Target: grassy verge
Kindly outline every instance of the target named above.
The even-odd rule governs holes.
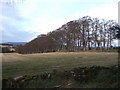
[[[19,76],[11,78],[5,79],[3,79],[3,88],[118,88],[118,66],[105,67],[99,66],[94,66],[90,67],[83,67],[75,68],[71,70],[61,71],[55,70],[51,73],[46,73],[38,75],[30,76],[32,75]]]

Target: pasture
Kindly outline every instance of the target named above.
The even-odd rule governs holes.
[[[7,78],[12,77],[23,75],[34,75],[41,74],[47,72],[51,72],[56,69],[59,70],[69,70],[73,68],[81,67],[85,66],[89,67],[94,65],[99,66],[108,66],[117,65],[118,63],[118,53],[116,52],[54,52],[50,53],[46,53],[28,54],[24,54],[12,53],[8,53],[0,54],[0,57],[2,57],[2,72],[3,78]]]

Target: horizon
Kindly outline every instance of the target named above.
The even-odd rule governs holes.
[[[1,42],[28,42],[35,38],[39,35],[42,34],[46,34],[51,31],[55,30],[64,24],[70,21],[79,19],[80,18],[84,16],[90,16],[93,18],[97,18],[95,17],[102,19],[102,18],[106,20],[116,20],[114,21],[118,22],[118,1],[120,0],[105,0],[107,1],[101,0],[96,0],[98,1],[90,0],[62,0],[54,1],[56,0],[51,0],[51,2],[48,0],[43,1],[39,0],[33,0],[35,1],[29,0],[31,1],[25,0],[18,0],[22,2],[17,2],[17,0],[14,4],[13,2],[8,3],[4,2],[0,2],[0,11],[2,12],[0,16],[0,22],[3,24],[0,26],[0,30],[2,33],[2,37],[0,41]],[[14,1],[16,0],[12,0]]]

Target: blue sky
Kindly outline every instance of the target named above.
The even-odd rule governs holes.
[[[2,32],[1,35],[0,41],[7,42],[12,42],[21,41],[21,42],[25,41],[29,41],[35,38],[37,35],[47,33],[50,31],[52,31],[58,28],[62,25],[72,20],[76,20],[84,16],[90,15],[88,16],[94,17],[103,18],[107,20],[116,20],[117,22],[118,16],[118,1],[120,0],[2,0],[0,2],[0,32]]]

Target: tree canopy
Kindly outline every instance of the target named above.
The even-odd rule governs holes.
[[[48,33],[47,35],[41,36],[41,35],[28,43],[24,45],[22,45],[16,48],[16,52],[21,53],[33,53],[38,52],[61,51],[74,51],[83,50],[100,49],[107,49],[111,47],[112,47],[112,43],[113,39],[120,39],[120,27],[115,21],[111,20],[107,20],[95,18],[91,18],[90,16],[85,16],[81,18],[80,19],[71,21],[66,23],[59,28],[53,31]]]

